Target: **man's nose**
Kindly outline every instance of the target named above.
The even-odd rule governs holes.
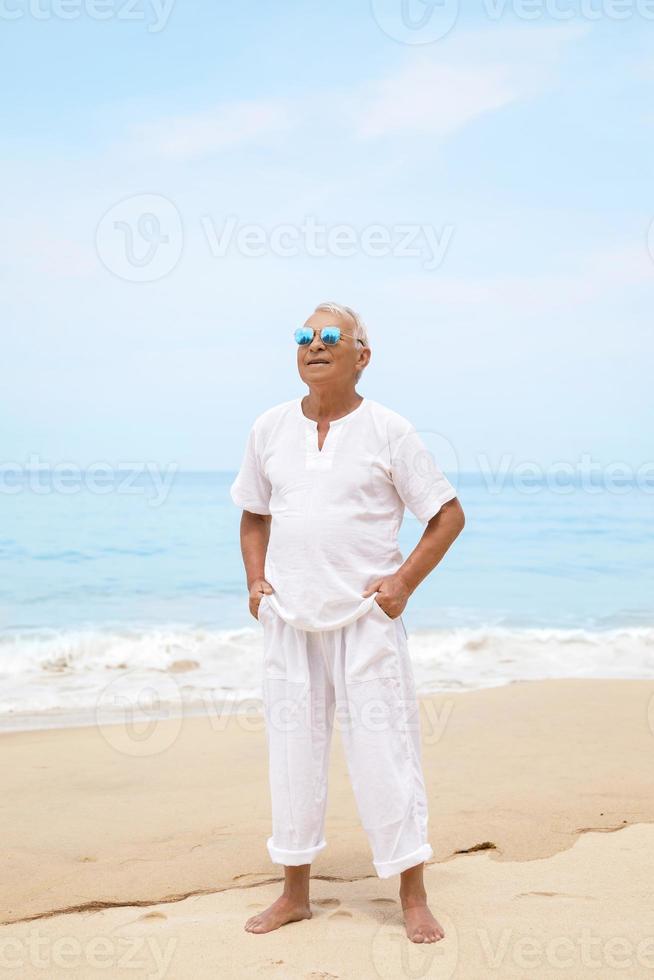
[[[324,342],[320,336],[319,332],[316,332],[309,346],[311,350],[324,350],[325,346]]]

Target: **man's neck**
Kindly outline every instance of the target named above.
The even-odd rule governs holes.
[[[331,421],[344,416],[355,410],[363,399],[352,386],[345,389],[328,389],[315,387],[310,389],[309,394],[302,399],[302,410],[305,416],[316,421]]]

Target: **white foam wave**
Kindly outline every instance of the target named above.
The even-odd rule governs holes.
[[[29,632],[0,636],[0,726],[21,714],[60,711],[70,714],[92,710],[117,676],[126,675],[125,685],[139,691],[147,683],[159,691],[160,701],[205,707],[208,700],[228,704],[233,711],[245,700],[260,698],[262,631],[258,625],[238,630],[209,630],[170,626],[152,629],[53,631]],[[654,627],[628,627],[609,630],[567,629],[514,629],[488,627],[415,631],[409,634],[409,645],[418,693],[496,686],[517,680],[562,677],[654,678]]]
[[[237,646],[249,647],[259,634],[257,629],[214,631],[170,627],[144,630],[130,629],[114,631],[96,630],[26,633],[0,637],[0,674],[18,676],[27,672],[44,671],[52,673],[139,668],[154,670],[169,670],[180,660],[195,660],[206,663],[228,655]]]

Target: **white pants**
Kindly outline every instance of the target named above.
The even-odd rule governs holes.
[[[290,866],[309,864],[326,845],[324,837],[329,751],[335,714],[341,732],[347,764],[361,822],[367,834],[377,875],[384,879],[430,859],[434,854],[427,839],[428,809],[422,770],[419,711],[403,618],[390,619],[375,600],[362,616],[345,626],[320,632],[303,631],[288,625],[263,596],[258,613],[264,635],[262,691],[269,756],[269,774],[272,808],[272,835],[266,842],[272,862]]]

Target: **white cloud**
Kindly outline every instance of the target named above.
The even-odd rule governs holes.
[[[482,68],[468,67],[452,67],[420,61],[393,77],[376,84],[371,90],[368,105],[362,105],[358,130],[361,137],[375,137],[401,131],[447,135],[483,113],[503,107],[516,99],[516,93],[511,86],[507,70],[501,67]]]
[[[558,84],[557,65],[564,47],[587,32],[582,26],[538,29],[512,29],[501,31],[465,34],[438,48],[438,59],[421,53],[413,54],[408,64],[391,76],[363,87],[358,91],[351,115],[355,117],[358,134],[365,138],[401,133],[449,135],[485,113],[501,109],[517,101],[534,97]]]
[[[293,125],[293,114],[289,104],[279,100],[253,100],[226,103],[204,111],[184,116],[166,118],[156,122],[133,127],[133,138],[150,153],[170,159],[187,160],[210,155],[248,143],[267,142],[275,136],[287,132]]]
[[[293,139],[308,139],[315,127],[365,139],[395,134],[402,136],[430,134],[445,137],[484,114],[536,96],[558,85],[557,66],[565,47],[588,32],[586,27],[572,25],[555,27],[504,29],[459,33],[436,47],[431,53],[411,52],[407,62],[385,77],[355,85],[309,91],[284,99],[264,99],[226,102],[200,112],[168,117],[132,126],[130,148],[174,162],[205,158],[248,144],[274,145],[275,138],[292,133]]]

